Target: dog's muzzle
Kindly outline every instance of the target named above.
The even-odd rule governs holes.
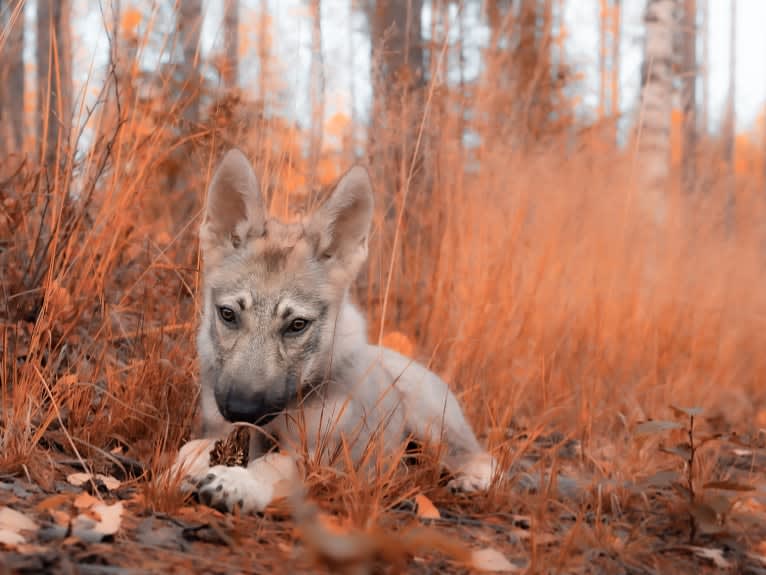
[[[256,393],[246,390],[241,390],[234,386],[221,393],[216,390],[215,397],[217,405],[223,417],[229,422],[244,422],[259,425],[265,425],[287,407],[287,399],[270,397],[264,393]]]

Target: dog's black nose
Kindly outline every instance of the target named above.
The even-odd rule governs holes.
[[[262,394],[239,390],[234,386],[223,393],[216,392],[216,402],[221,413],[226,420],[233,423],[238,422],[243,422],[260,425],[264,425],[273,419],[285,406],[277,404]]]

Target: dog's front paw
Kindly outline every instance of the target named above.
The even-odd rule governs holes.
[[[182,492],[188,493],[194,491],[196,482],[201,478],[205,476],[210,468],[209,464],[210,452],[212,449],[215,441],[211,439],[200,439],[187,442],[179,451],[173,464],[168,473],[171,480],[175,478],[182,478],[180,487]]]
[[[214,445],[215,439],[196,439],[188,442],[182,446],[177,455],[172,468],[173,473],[182,473],[185,475],[195,476],[200,475],[203,470],[209,467],[210,452]]]
[[[218,465],[210,469],[207,475],[201,478],[195,485],[200,501],[204,504],[223,512],[231,512],[236,508],[242,513],[251,513],[261,511],[271,502],[273,494],[273,488],[269,483],[260,481],[248,469],[241,467],[230,467]]]
[[[493,457],[488,453],[477,453],[470,456],[463,462],[458,467],[455,471],[455,478],[449,482],[448,486],[452,491],[466,492],[487,491],[489,488],[497,471],[497,463]]]

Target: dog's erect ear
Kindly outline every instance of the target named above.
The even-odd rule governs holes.
[[[243,244],[248,237],[257,236],[263,233],[266,216],[265,207],[257,179],[250,163],[241,151],[234,148],[225,154],[211,181],[208,191],[204,216],[200,231],[200,239],[203,252],[218,249],[236,248]]]
[[[353,279],[367,255],[367,241],[373,214],[373,197],[370,179],[367,170],[360,166],[355,166],[340,178],[331,194],[310,220],[308,228],[316,237],[317,256],[322,260],[341,265],[344,271]]]

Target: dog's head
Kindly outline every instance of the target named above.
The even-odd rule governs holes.
[[[204,310],[199,336],[199,352],[204,374],[203,385],[212,386],[218,409],[227,421],[264,424],[291,404],[300,393],[324,378],[330,358],[338,313],[350,283],[354,280],[367,255],[367,240],[373,212],[372,189],[367,171],[357,165],[340,178],[329,197],[306,222],[288,224],[269,218],[257,179],[249,162],[241,152],[233,149],[225,155],[210,184],[200,236],[204,267]]]

